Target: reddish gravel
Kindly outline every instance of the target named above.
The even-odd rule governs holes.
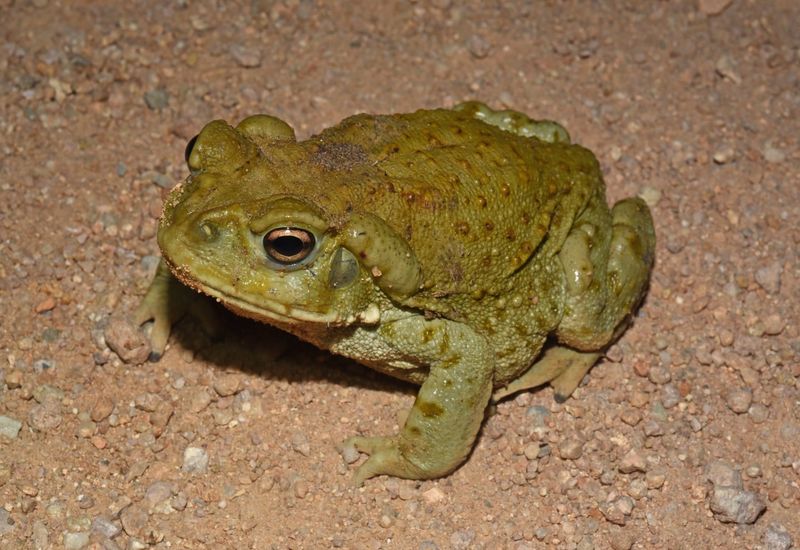
[[[800,544],[800,224],[800,4],[795,0],[576,1],[554,2],[357,1],[113,2],[0,0],[0,342],[5,359],[0,365],[0,548],[400,548],[421,549],[759,548],[777,550]],[[348,484],[359,456],[340,456],[336,444],[353,433],[390,434],[415,396],[412,388],[261,326],[230,318],[223,339],[211,340],[190,320],[181,323],[160,363],[148,363],[140,334],[113,320],[134,310],[156,265],[156,220],[165,191],[186,175],[182,152],[186,141],[214,116],[234,121],[260,111],[281,116],[304,137],[358,111],[390,112],[453,104],[469,98],[564,122],[575,140],[596,151],[605,172],[610,200],[639,193],[652,205],[659,240],[652,289],[634,325],[567,403],[557,404],[547,388],[498,404],[467,463],[447,479],[419,482],[377,477],[358,490]]]

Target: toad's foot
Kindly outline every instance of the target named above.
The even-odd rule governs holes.
[[[137,325],[141,325],[150,320],[154,322],[150,336],[151,350],[150,361],[158,361],[163,354],[173,325],[188,312],[199,319],[205,330],[212,337],[218,336],[222,331],[221,324],[211,302],[203,298],[196,292],[179,282],[170,272],[163,258],[159,264],[153,279],[144,298],[133,314],[133,320]]]
[[[572,394],[588,371],[601,355],[597,352],[582,352],[561,346],[552,346],[545,351],[541,358],[530,367],[526,372],[506,386],[498,389],[494,392],[492,398],[495,402],[520,391],[536,387],[549,381],[555,392],[555,399],[560,402],[564,401]]]
[[[378,475],[386,474],[408,479],[424,479],[428,477],[424,470],[405,457],[400,449],[398,438],[394,437],[364,437],[356,436],[348,439],[342,444],[344,448],[353,448],[362,453],[370,455],[366,462],[359,467],[353,477],[354,486],[362,486],[365,480]]]

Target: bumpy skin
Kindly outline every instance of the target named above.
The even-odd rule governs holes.
[[[534,121],[514,111],[495,111],[473,101],[454,108],[384,116],[356,115],[306,141],[296,142],[292,128],[274,117],[259,115],[243,120],[235,129],[222,121],[210,122],[186,151],[191,176],[169,196],[157,237],[167,266],[178,280],[217,299],[237,313],[278,326],[321,347],[355,359],[388,374],[422,385],[401,433],[387,437],[354,437],[345,443],[371,455],[355,474],[357,484],[379,473],[420,480],[450,474],[469,454],[489,400],[550,381],[560,399],[568,397],[605,348],[620,334],[643,295],[653,260],[654,233],[649,211],[641,199],[624,199],[609,212],[597,160],[587,149],[570,144],[567,132],[553,121]],[[179,305],[164,306],[175,287],[162,268],[137,313],[137,320],[157,319],[152,339],[161,353]],[[310,248],[287,262],[265,252],[271,234],[285,230],[305,234]],[[291,253],[302,245],[290,236],[280,243]],[[557,343],[541,354],[548,336]]]

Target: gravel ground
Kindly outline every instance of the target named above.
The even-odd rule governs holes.
[[[441,549],[740,548],[787,549],[800,544],[800,330],[798,323],[800,220],[800,4],[795,0],[457,2],[452,0],[373,2],[362,1],[114,2],[0,0],[0,343],[5,359],[0,365],[0,548],[380,548]],[[413,388],[244,320],[229,317],[224,339],[211,341],[191,319],[181,322],[162,361],[150,364],[140,335],[123,322],[142,296],[159,254],[154,238],[161,202],[167,190],[186,175],[183,146],[207,120],[267,112],[285,118],[305,137],[355,112],[393,112],[448,105],[472,98],[563,122],[575,140],[597,152],[612,200],[639,193],[652,205],[658,234],[657,262],[649,295],[633,326],[567,403],[557,404],[547,388],[498,404],[467,463],[447,479],[420,482],[377,477],[358,490],[348,483],[358,457],[340,455],[335,445],[352,433],[390,433],[415,396]]]

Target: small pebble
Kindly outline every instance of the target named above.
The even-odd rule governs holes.
[[[65,513],[66,508],[65,504],[61,501],[56,501],[47,505],[45,512],[49,519],[56,521],[63,520]],[[0,520],[0,525],[2,522]]]
[[[161,401],[153,412],[149,416],[149,422],[157,432],[156,435],[160,435],[169,422],[174,413],[174,407],[167,401]]]
[[[715,461],[706,465],[704,472],[705,477],[713,486],[710,495],[709,507],[719,521],[725,523],[752,524],[764,510],[766,506],[763,500],[758,494],[744,490],[741,472],[723,461]]]
[[[23,379],[22,373],[18,370],[12,370],[5,375],[5,384],[8,389],[17,389],[21,387]]]
[[[112,351],[118,355],[123,362],[137,365],[142,364],[148,359],[150,352],[150,347],[149,342],[145,339],[144,334],[135,327],[130,322],[118,317],[112,317],[104,332],[104,336],[105,342]]]
[[[670,409],[676,406],[681,400],[681,396],[679,391],[677,387],[670,383],[663,385],[661,393],[661,402],[662,406],[666,409]]]
[[[628,487],[627,494],[636,500],[639,500],[647,496],[648,488],[647,483],[644,479],[638,478],[633,478]]]
[[[761,540],[763,545],[763,550],[790,550],[793,545],[793,540],[789,532],[780,524],[773,523],[768,526],[763,535]]]
[[[750,478],[757,478],[762,476],[763,472],[760,466],[756,465],[751,465],[745,469],[746,475]]]
[[[35,313],[40,314],[45,312],[50,311],[56,307],[56,303],[54,297],[47,297],[36,305],[34,308]]]
[[[546,422],[551,413],[547,408],[539,405],[529,407],[526,411],[526,417],[531,420],[531,422],[534,428],[541,428],[546,426]]]
[[[150,110],[161,110],[167,107],[169,102],[169,93],[163,88],[158,88],[153,90],[149,91],[144,94],[144,99],[145,103]]]
[[[768,335],[772,336],[780,334],[784,330],[785,326],[785,322],[783,318],[778,314],[769,314],[763,321],[764,329],[764,333]]]
[[[212,414],[215,424],[219,426],[224,426],[229,424],[233,419],[233,411],[229,408],[225,408],[223,409],[217,409],[213,410]]]
[[[134,397],[134,403],[137,409],[147,412],[154,412],[162,400],[157,394],[148,392],[149,393],[139,394]]]
[[[91,527],[91,518],[85,515],[68,515],[66,519],[66,527],[70,532],[89,531]]]
[[[33,389],[32,395],[35,401],[40,404],[46,404],[50,403],[59,405],[64,398],[64,391],[57,387],[47,384],[41,384]]]
[[[220,396],[225,397],[236,394],[241,388],[241,380],[239,376],[234,374],[226,374],[215,379],[213,383],[213,388]]]
[[[539,452],[539,447],[540,447],[538,443],[530,443],[524,447],[523,452],[524,456],[529,460],[537,460]]]
[[[669,346],[669,340],[662,335],[657,335],[654,339],[654,344],[656,348],[660,351],[666,350]]]
[[[733,332],[727,329],[721,329],[718,335],[720,343],[724,347],[730,347],[734,342],[734,336]]]
[[[644,457],[635,449],[631,449],[621,460],[618,466],[618,469],[621,473],[628,474],[635,472],[645,472],[647,468],[647,463]]]
[[[0,435],[10,439],[16,439],[23,424],[19,421],[10,417],[4,416],[0,416]]]
[[[769,163],[780,163],[786,160],[786,153],[781,149],[772,145],[771,143],[767,143],[764,147],[763,152],[764,159]]]
[[[9,513],[4,508],[0,507],[0,537],[14,530],[15,526],[15,522]]]
[[[142,535],[148,523],[148,514],[140,505],[133,505],[125,508],[122,512],[120,516],[121,523],[125,533],[132,537],[136,537]]]
[[[741,488],[743,487],[741,475],[739,471],[723,461],[717,460],[706,465],[704,472],[705,478],[715,486],[721,486]]]
[[[53,401],[49,401],[44,404],[37,404],[30,409],[28,416],[28,423],[30,427],[39,432],[48,432],[56,429],[62,423],[63,417],[61,413],[61,407],[59,403]]]
[[[698,7],[699,11],[706,15],[717,15],[721,13],[731,4],[733,0],[698,0]]]
[[[0,462],[0,488],[11,480],[13,470],[12,470],[11,466],[7,463]]]
[[[255,68],[260,66],[262,62],[261,52],[260,48],[253,47],[240,43],[236,43],[230,46],[229,51],[230,55],[239,66],[245,68]]]
[[[658,470],[648,471],[645,475],[645,481],[649,489],[660,489],[664,484],[666,480],[666,475],[663,470]]]
[[[618,496],[611,501],[601,504],[600,510],[606,520],[617,525],[623,526],[626,524],[627,518],[632,512],[635,506],[634,500],[628,496]]]
[[[650,208],[655,208],[658,204],[662,196],[661,190],[650,186],[645,186],[640,190],[639,195],[645,202]]]
[[[773,263],[757,270],[755,274],[755,280],[768,294],[776,294],[780,292],[783,267],[782,262],[773,262]]]
[[[187,473],[201,474],[206,472],[209,460],[209,457],[207,453],[204,449],[197,447],[187,447],[184,452],[184,456],[182,470]]]
[[[109,539],[116,537],[121,531],[121,527],[106,518],[102,516],[96,516],[92,522],[92,531],[100,534]]]
[[[310,485],[307,481],[300,479],[302,480],[297,480],[294,484],[293,490],[296,497],[301,499],[306,497],[310,490]]]
[[[741,76],[736,68],[737,64],[732,56],[728,54],[723,54],[717,61],[715,65],[715,69],[718,74],[736,84],[740,84],[742,80]]]
[[[617,363],[621,362],[624,358],[624,352],[622,347],[617,344],[613,344],[607,351],[605,355],[607,359],[613,362]]]
[[[668,368],[658,365],[650,368],[648,375],[649,380],[655,384],[660,385],[666,384],[671,381],[671,374]]]
[[[178,511],[181,511],[185,509],[188,503],[188,499],[187,495],[183,492],[179,492],[170,500],[170,504],[172,508]]]
[[[85,532],[69,532],[64,534],[63,543],[65,550],[80,550],[86,547],[89,543],[89,533]]]
[[[114,407],[114,402],[106,395],[101,395],[97,400],[90,413],[90,418],[95,422],[100,422],[106,419],[111,413]]]
[[[164,481],[157,481],[147,487],[143,501],[149,511],[160,511],[159,509],[161,504],[167,501],[172,497],[174,490],[174,486],[172,483]]]
[[[359,460],[360,454],[358,450],[352,445],[343,445],[340,450],[340,453],[344,461],[348,464],[352,464]]]
[[[753,399],[752,392],[749,388],[737,388],[728,392],[725,398],[727,406],[734,412],[738,414],[742,414],[748,412]]]
[[[635,502],[631,498],[624,496],[619,496],[614,502],[615,507],[617,507],[624,515],[629,516],[632,512],[635,506]]]
[[[727,145],[715,151],[712,157],[714,162],[717,164],[723,165],[728,163],[735,159],[735,151],[733,147],[729,145]]]
[[[111,515],[111,519],[118,519],[122,511],[129,506],[130,506],[132,502],[130,498],[125,495],[122,495],[114,501],[108,506],[108,510]]]
[[[664,435],[664,430],[660,423],[655,420],[651,419],[644,424],[643,429],[646,436],[651,437],[655,437]]]
[[[302,433],[294,433],[291,438],[291,443],[293,450],[299,453],[304,456],[309,457],[311,450],[309,441],[306,435]]]
[[[80,421],[80,423],[78,426],[77,433],[78,437],[86,439],[91,438],[96,433],[97,429],[96,423],[90,420]]]
[[[636,534],[625,530],[618,530],[617,532],[613,533],[610,539],[610,545],[613,550],[630,550],[636,542]],[[595,548],[594,544],[586,548]]]
[[[167,174],[157,172],[153,174],[151,179],[159,188],[170,190],[175,187],[177,183],[172,177]]]
[[[476,532],[470,528],[466,530],[459,530],[452,533],[449,539],[450,547],[456,550],[466,550],[470,548],[476,536]]]
[[[646,361],[640,360],[636,360],[633,365],[633,369],[636,374],[641,377],[648,377],[650,369],[650,364]]]
[[[571,460],[575,460],[581,457],[583,449],[583,442],[576,438],[568,438],[558,444],[559,455],[562,459]]]
[[[212,401],[212,397],[208,390],[204,387],[195,387],[190,390],[190,394],[188,400],[188,407],[191,413],[197,413],[207,408]]]
[[[95,503],[94,499],[88,495],[79,495],[78,499],[78,505],[80,509],[85,510],[94,507]]]
[[[446,496],[442,490],[437,487],[432,488],[427,490],[422,493],[423,500],[430,505],[434,505],[439,503],[445,500]]]
[[[472,55],[473,56],[478,59],[482,59],[488,56],[491,51],[491,44],[482,37],[478,35],[472,35],[467,41],[467,48]]]
[[[715,486],[712,491],[709,506],[718,521],[725,523],[753,524],[766,508],[765,502],[758,494],[735,487]]]
[[[748,413],[754,423],[760,424],[766,421],[769,417],[769,409],[764,405],[759,403],[755,403],[749,408]]]
[[[45,329],[42,333],[42,340],[49,343],[52,343],[57,341],[61,334],[61,331],[51,327]],[[46,364],[42,366],[41,370],[37,370],[35,363],[34,366],[34,370],[39,374],[48,368],[50,368],[50,365]]]
[[[49,547],[49,533],[46,524],[40,520],[34,520],[32,527],[32,537],[33,547],[37,549],[44,549]],[[0,528],[0,537],[2,534],[2,528]]]

